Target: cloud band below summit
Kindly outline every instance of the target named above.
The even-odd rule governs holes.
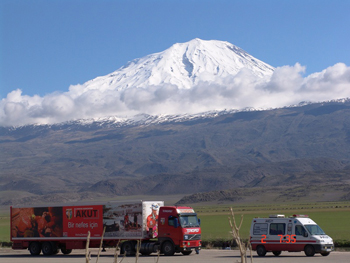
[[[110,116],[131,117],[140,113],[145,113],[153,115],[166,114],[190,114],[213,110],[234,109],[240,110],[249,107],[259,109],[268,109],[294,105],[304,101],[317,102],[350,97],[350,68],[341,62],[320,72],[303,77],[304,67],[297,63],[293,66],[284,66],[276,69],[270,78],[260,78],[245,69],[240,70],[236,75],[222,78],[215,83],[203,81],[188,89],[182,89],[172,84],[153,85],[146,87],[131,87],[122,90],[112,89],[88,89],[83,85],[71,86],[67,92],[58,92],[42,96],[31,96],[23,95],[21,90],[13,91],[0,101],[0,126],[18,126],[30,124],[53,124],[72,120],[96,118]]]

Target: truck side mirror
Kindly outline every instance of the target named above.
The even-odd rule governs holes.
[[[179,222],[178,218],[174,218],[174,228],[177,228],[179,226]]]
[[[201,222],[201,221],[198,217],[198,222],[200,226]]]
[[[308,237],[308,233],[306,232],[304,232],[304,237]]]

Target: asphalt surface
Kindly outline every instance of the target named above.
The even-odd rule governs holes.
[[[198,255],[194,253],[188,256],[184,256],[181,254],[176,254],[173,256],[167,257],[161,255],[158,259],[156,253],[149,256],[140,256],[137,262],[135,257],[118,257],[118,263],[122,260],[123,263],[132,263],[136,262],[145,263],[156,263],[157,261],[160,263],[168,263],[191,262],[189,263],[224,262],[231,263],[240,262],[240,255],[238,250],[227,250],[207,249],[201,251]],[[69,255],[58,254],[53,256],[45,256],[41,255],[37,256],[31,256],[28,250],[20,250],[14,251],[9,248],[0,248],[0,262],[3,263],[45,263],[59,263],[63,262],[72,263],[84,263],[86,262],[84,250],[75,250]],[[280,256],[276,257],[271,253],[267,253],[265,257],[258,257],[254,251],[253,254],[253,263],[270,263],[279,262],[286,263],[305,262],[309,263],[315,262],[320,263],[329,262],[327,263],[334,262],[341,263],[350,262],[350,252],[333,252],[328,256],[324,257],[316,253],[314,257],[306,257],[303,252],[291,253],[287,252],[283,252]],[[102,252],[98,260],[98,263],[115,263],[113,249],[107,249],[107,252]],[[91,249],[91,260],[88,262],[96,262],[98,251],[97,249]],[[251,262],[249,258],[247,262]]]

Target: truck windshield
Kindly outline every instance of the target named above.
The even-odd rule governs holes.
[[[317,225],[305,225],[305,226],[311,235],[325,235],[325,232]]]
[[[190,227],[199,227],[199,223],[196,214],[192,215],[180,215],[180,223],[183,228]]]

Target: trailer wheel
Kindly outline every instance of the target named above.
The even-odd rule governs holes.
[[[61,252],[66,255],[70,254],[72,251],[72,249],[61,248]]]
[[[130,256],[135,255],[134,245],[133,245],[132,241],[127,241],[123,243],[121,249],[121,254],[126,254],[126,256]]]
[[[331,253],[329,252],[324,252],[320,254],[323,256],[327,256]]]
[[[170,241],[166,241],[163,245],[162,249],[165,256],[170,256],[174,255],[175,251],[175,249],[173,245]]]
[[[258,256],[262,256],[261,257],[266,255],[266,250],[264,246],[260,245],[257,247],[257,252]]]
[[[42,251],[44,255],[49,256],[47,255],[52,255],[54,252],[51,242],[44,242],[42,245]]]
[[[306,256],[314,256],[315,252],[315,250],[313,246],[309,245],[308,245],[304,248],[304,252]]]
[[[39,255],[41,251],[41,244],[38,242],[31,242],[28,249],[29,249],[29,250],[32,256],[33,255]]]
[[[273,253],[275,256],[279,256],[281,253],[281,251],[273,251]]]

